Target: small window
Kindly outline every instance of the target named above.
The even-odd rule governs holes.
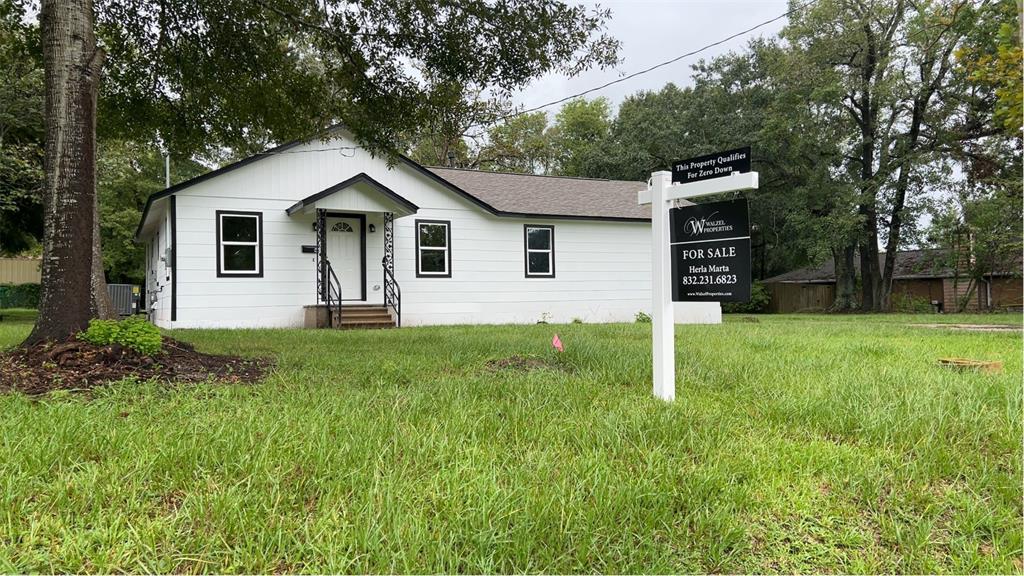
[[[331,231],[334,232],[354,232],[354,230],[349,223],[343,221],[339,221],[332,226]]]
[[[217,211],[217,276],[244,277],[262,277],[262,213],[250,212],[227,212]]]
[[[451,277],[450,222],[444,221],[426,221],[416,220],[417,277]]]
[[[527,225],[524,228],[525,256],[526,277],[555,277],[553,226]]]

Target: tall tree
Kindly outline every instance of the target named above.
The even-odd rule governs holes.
[[[554,124],[550,129],[549,138],[553,156],[554,170],[557,174],[565,176],[584,176],[584,168],[590,156],[597,153],[597,145],[607,137],[611,126],[611,111],[609,102],[606,98],[600,97],[592,100],[576,99],[564,104],[556,115]]]
[[[40,18],[45,78],[45,183],[43,197],[44,223],[43,252],[39,315],[28,341],[50,338],[64,338],[80,330],[100,312],[93,297],[97,290],[93,275],[94,237],[96,233],[95,156],[96,104],[104,52],[96,45],[92,0],[43,0]]]
[[[955,114],[958,88],[953,68],[954,53],[975,20],[976,9],[965,0],[924,2],[859,0],[828,0],[794,14],[782,34],[821,77],[834,77],[841,90],[839,97],[825,92],[813,104],[840,108],[846,111],[852,127],[844,139],[848,176],[857,189],[856,207],[862,226],[856,246],[860,261],[862,309],[883,310],[888,307],[896,254],[903,244],[906,223],[914,220],[912,194],[923,194],[929,187],[924,177],[935,164],[934,153],[941,144],[935,130]],[[879,243],[886,242],[884,268],[879,259]]]
[[[513,111],[513,105],[508,97],[491,94],[485,88],[464,86],[453,83],[435,83],[431,84],[427,97],[428,106],[432,111],[426,115],[424,126],[414,137],[410,155],[416,161],[426,165],[476,168],[480,162],[480,155],[486,143],[487,127]]]
[[[43,0],[40,17],[46,92],[46,181],[44,196],[43,282],[39,318],[28,341],[64,338],[83,328],[97,311],[92,299],[93,238],[99,235],[95,220],[95,139],[97,100],[103,71],[101,115],[104,133],[152,138],[157,133],[177,153],[186,155],[213,142],[242,142],[264,135],[277,139],[303,136],[337,122],[344,122],[364,147],[376,153],[395,154],[404,136],[423,127],[427,113],[425,77],[462,85],[486,85],[505,94],[550,71],[574,72],[615,61],[616,41],[602,32],[608,13],[548,0],[406,2],[402,0],[184,0],[172,2],[149,0],[77,0]]]
[[[537,174],[550,174],[553,163],[551,145],[548,133],[546,112],[534,112],[515,116],[488,130],[488,143],[480,152],[480,168],[484,170]]]

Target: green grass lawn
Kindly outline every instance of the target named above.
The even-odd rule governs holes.
[[[724,325],[680,327],[677,331],[678,400],[670,405],[651,398],[649,325],[544,325],[509,327],[406,328],[387,331],[178,331],[173,334],[205,351],[275,356],[280,366],[268,380],[255,386],[198,385],[175,388],[130,381],[84,395],[0,396],[0,572],[88,572],[807,572],[1022,573],[1022,376],[1020,331],[975,332],[907,326],[939,316],[795,316],[730,317]],[[525,372],[487,369],[486,361],[516,355],[551,357],[551,333],[558,332],[567,349],[558,367]],[[935,365],[943,355],[1002,360],[1006,370],[1000,375],[952,372]],[[28,333],[29,324],[0,323],[0,346],[14,344]],[[1021,324],[1020,316],[961,316],[960,322]]]

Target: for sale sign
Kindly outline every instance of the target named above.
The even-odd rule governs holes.
[[[688,206],[670,210],[670,233],[673,301],[688,302],[732,302],[749,300],[751,287],[751,249],[747,201],[743,199]]]

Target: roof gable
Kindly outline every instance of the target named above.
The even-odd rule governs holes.
[[[418,213],[419,207],[371,177],[365,173],[361,173],[303,199],[286,209],[287,214],[291,215],[328,197],[342,191],[363,183],[373,190],[404,209],[408,214]]]

